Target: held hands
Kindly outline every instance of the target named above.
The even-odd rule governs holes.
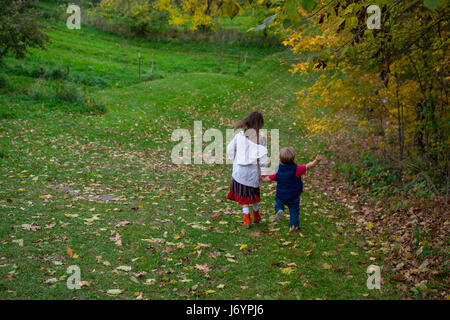
[[[263,182],[270,182],[270,180],[269,176],[260,176],[260,181]]]

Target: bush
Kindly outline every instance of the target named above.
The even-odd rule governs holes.
[[[54,68],[50,72],[46,73],[45,76],[48,79],[56,80],[59,79],[65,79],[67,75],[67,73],[62,67],[58,66]]]
[[[67,111],[83,113],[96,114],[102,114],[106,112],[106,107],[102,104],[86,97],[82,91],[71,83],[65,82],[57,87],[55,97],[58,103],[62,103]]]
[[[87,114],[98,115],[106,113],[107,110],[105,106],[101,103],[95,101],[89,100],[88,101],[90,102],[86,102],[83,104],[76,105],[71,107],[71,111],[74,112],[82,113],[83,114]]]
[[[16,117],[16,114],[9,110],[6,110],[0,109],[0,120],[5,119],[11,119]]]
[[[144,81],[149,81],[163,79],[163,76],[158,73],[147,73],[149,74],[144,74],[141,79]]]
[[[39,14],[32,8],[38,1],[25,1],[5,0],[0,3],[2,7],[0,11],[0,61],[8,52],[12,52],[17,58],[23,58],[25,55],[29,47],[44,47],[44,43],[48,40],[48,36],[39,29],[43,26],[39,23],[38,18]]]
[[[60,102],[67,103],[71,104],[82,103],[86,100],[83,96],[79,89],[71,83],[64,82],[62,83],[61,83],[57,86],[56,91],[55,98]]]
[[[47,100],[54,96],[54,93],[51,87],[46,86],[44,80],[43,80],[38,79],[32,86],[26,90],[26,95],[32,99],[33,100]]]
[[[92,76],[78,73],[74,73],[70,76],[70,80],[76,83],[82,84],[84,85],[96,87],[103,88],[108,86],[108,81],[107,81],[101,77],[97,76]]]
[[[72,83],[68,82],[62,82],[57,84],[56,87],[51,87],[45,80],[39,80],[26,91],[26,93],[31,99],[46,102],[48,107],[61,108],[67,111],[72,112],[95,114],[102,114],[106,112],[106,107],[100,103],[88,98],[81,90]]]
[[[46,69],[43,67],[41,66],[34,69],[30,72],[30,76],[34,78],[41,78],[45,77],[46,73]],[[26,73],[26,70],[25,71]]]
[[[7,78],[3,75],[0,75],[0,89],[2,88],[6,88],[8,84]]]
[[[399,185],[402,180],[401,174],[399,169],[381,161],[381,159],[369,154],[363,153],[359,162],[358,161],[349,163],[347,162],[337,163],[337,169],[345,178],[351,182],[362,186],[368,189],[373,195],[389,193],[395,185]]]
[[[146,35],[146,34],[158,32],[167,28],[169,24],[169,19],[168,15],[165,11],[157,10],[154,7],[155,0],[136,0],[132,2],[125,2],[121,0],[108,0],[98,6],[93,10],[88,12],[88,16],[87,23],[92,22],[98,26],[100,20],[100,25],[104,27],[110,25],[119,26],[119,30],[124,28],[135,35]]]

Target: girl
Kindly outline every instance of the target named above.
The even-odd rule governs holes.
[[[244,217],[242,226],[250,226],[251,222],[250,216],[249,205],[252,204],[254,224],[260,222],[261,218],[259,212],[260,192],[259,188],[260,184],[261,168],[266,169],[268,165],[268,151],[266,147],[267,142],[265,137],[260,137],[260,130],[264,124],[264,119],[260,112],[254,111],[243,120],[236,124],[236,129],[244,129],[237,133],[227,147],[227,155],[230,160],[233,160],[233,165],[232,180],[229,193],[227,199],[238,202],[242,206],[242,210]]]

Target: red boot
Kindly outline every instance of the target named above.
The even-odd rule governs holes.
[[[253,219],[254,223],[259,223],[261,219],[261,215],[259,214],[259,210],[257,211],[253,210]]]
[[[249,227],[251,224],[251,219],[249,214],[244,214],[244,217],[242,225],[244,227]]]

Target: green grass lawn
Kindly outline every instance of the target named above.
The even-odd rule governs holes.
[[[0,298],[5,299],[278,299],[337,299],[396,298],[395,292],[386,274],[382,292],[366,288],[366,269],[369,264],[383,265],[382,260],[372,261],[363,248],[365,243],[348,225],[339,224],[348,213],[304,180],[305,188],[301,204],[300,233],[288,234],[288,217],[277,225],[272,222],[275,185],[265,184],[262,188],[262,223],[247,229],[242,228],[239,206],[225,199],[231,177],[231,165],[173,165],[170,159],[171,149],[177,143],[170,140],[173,129],[186,128],[192,131],[195,119],[203,121],[203,129],[214,128],[224,130],[253,110],[263,111],[266,129],[280,129],[280,147],[291,146],[297,151],[299,163],[310,160],[315,150],[321,150],[320,141],[304,139],[294,92],[314,82],[314,75],[302,78],[289,74],[287,65],[280,64],[280,59],[289,57],[289,53],[259,48],[222,47],[212,44],[172,44],[130,40],[85,28],[79,31],[68,31],[63,24],[51,23],[48,33],[52,41],[46,50],[32,50],[32,55],[24,60],[6,58],[2,73],[9,84],[0,91],[0,200]],[[61,79],[41,79],[32,76],[42,67],[46,70],[68,67],[69,75],[63,80],[82,91],[86,99],[94,100],[106,106],[106,114],[93,115],[70,112],[70,106],[49,100],[30,98],[28,91],[39,83],[40,88],[56,86]],[[66,288],[67,267],[78,264],[85,285],[79,291]],[[150,81],[138,81],[137,52],[143,56],[142,73],[148,76],[153,56],[154,72],[162,76]],[[248,51],[249,58],[237,73],[237,56]],[[223,213],[222,219],[210,220],[215,213]],[[109,289],[120,289],[120,294],[107,294]],[[77,254],[69,257],[67,247]]]

